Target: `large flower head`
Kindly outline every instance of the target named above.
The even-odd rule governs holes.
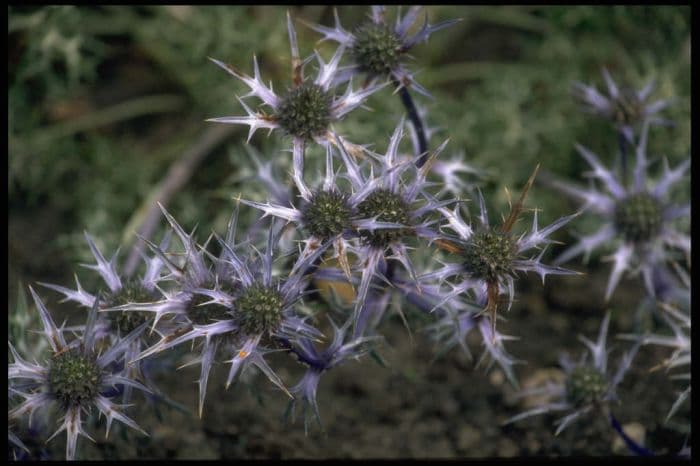
[[[479,191],[478,196],[480,213],[478,217],[478,225],[474,228],[463,220],[460,214],[458,204],[452,211],[442,207],[438,209],[448,221],[446,228],[450,228],[455,234],[442,234],[436,244],[450,253],[451,257],[459,258],[459,262],[451,262],[436,271],[426,275],[426,278],[435,278],[443,281],[451,277],[456,277],[458,281],[444,297],[442,302],[446,302],[456,296],[466,292],[471,289],[475,291],[477,302],[482,303],[490,313],[495,336],[496,311],[498,299],[503,292],[508,294],[508,309],[512,304],[515,292],[514,282],[517,272],[537,272],[544,282],[546,275],[559,275],[576,273],[565,269],[544,264],[541,260],[548,244],[552,243],[550,235],[570,221],[577,213],[561,218],[544,228],[539,229],[536,209],[531,230],[518,236],[512,233],[512,229],[522,210],[526,194],[534,180],[537,169],[530,178],[518,202],[514,204],[509,215],[500,226],[491,226],[483,195]],[[533,255],[528,252],[536,248],[541,248],[539,254]]]
[[[518,396],[542,396],[548,399],[544,403],[507,420],[506,424],[518,421],[531,416],[552,412],[566,413],[566,415],[557,421],[556,436],[584,414],[606,407],[609,402],[618,400],[616,390],[629,368],[641,343],[637,342],[622,356],[614,373],[608,366],[609,349],[605,346],[611,313],[607,313],[602,321],[597,341],[593,342],[580,335],[581,341],[586,345],[588,352],[583,354],[578,362],[571,361],[565,354],[560,357],[560,364],[565,374],[564,382],[550,382],[543,386],[521,391]]]
[[[43,323],[43,333],[50,345],[51,357],[43,363],[25,361],[10,343],[9,347],[14,360],[8,367],[8,381],[21,382],[14,385],[15,392],[24,398],[23,402],[8,413],[9,420],[20,418],[28,413],[30,425],[35,412],[55,405],[63,415],[60,427],[48,440],[65,430],[67,435],[66,448],[66,458],[70,460],[75,458],[77,439],[79,435],[91,438],[82,428],[82,415],[94,407],[107,418],[107,435],[114,419],[147,435],[137,424],[123,413],[120,406],[109,400],[117,386],[128,386],[148,391],[143,385],[127,376],[121,361],[130,344],[146,329],[148,323],[143,323],[123,338],[119,339],[105,350],[98,352],[96,347],[97,337],[96,328],[99,296],[95,300],[81,337],[67,342],[62,329],[57,327],[49,312],[34,290],[29,287]]]
[[[563,192],[584,203],[583,208],[601,217],[604,224],[596,232],[581,237],[580,241],[557,257],[556,263],[561,264],[583,253],[585,261],[594,249],[611,243],[616,245],[612,259],[614,263],[605,294],[606,301],[610,298],[625,271],[636,272],[641,271],[648,294],[654,297],[656,292],[655,277],[661,277],[655,268],[664,267],[666,261],[673,258],[670,248],[682,250],[686,256],[690,256],[691,242],[689,236],[677,230],[673,224],[674,220],[690,215],[690,203],[674,204],[669,202],[668,197],[672,186],[681,181],[690,165],[690,157],[672,170],[664,159],[664,174],[653,186],[649,182],[647,171],[648,165],[646,150],[649,124],[646,123],[637,146],[633,182],[630,186],[626,186],[609,170],[603,165],[595,154],[581,145],[575,147],[592,168],[591,176],[601,181],[607,193],[594,188],[584,189],[572,184],[555,180],[551,183]]]
[[[655,85],[654,79],[638,91],[626,86],[621,87],[617,85],[610,75],[607,69],[603,68],[602,72],[607,88],[607,96],[603,95],[593,86],[589,86],[579,82],[574,83],[575,96],[583,103],[586,111],[595,114],[612,122],[628,143],[635,144],[635,135],[642,123],[646,121],[657,124],[670,124],[667,120],[652,116],[670,105],[671,99],[662,99],[647,103]]]
[[[303,72],[304,65],[310,61],[312,56],[302,62],[300,58],[295,30],[288,12],[287,21],[292,57],[292,83],[285,93],[280,95],[274,92],[271,85],[267,87],[262,80],[257,60],[254,55],[254,77],[251,77],[216,59],[210,59],[230,74],[244,82],[250,89],[250,93],[243,97],[256,96],[268,110],[261,108],[253,110],[239,98],[240,102],[248,115],[214,118],[207,121],[223,123],[249,125],[248,142],[258,128],[279,129],[292,138],[295,153],[303,152],[304,144],[312,140],[324,145],[336,142],[331,134],[331,124],[343,118],[347,113],[361,105],[370,95],[383,87],[386,83],[366,87],[358,91],[353,91],[351,82],[343,95],[336,95],[335,84],[338,66],[345,49],[343,46],[339,47],[330,61],[326,64],[317,52],[314,53],[319,65],[317,77],[313,80],[305,79]]]
[[[145,257],[146,271],[141,278],[132,278],[118,272],[116,262],[118,251],[107,261],[89,234],[85,231],[85,237],[97,264],[85,266],[98,272],[108,289],[101,300],[95,330],[98,340],[105,337],[115,343],[145,322],[151,322],[153,317],[149,312],[121,310],[106,313],[108,309],[116,307],[120,309],[134,303],[149,303],[162,297],[157,287],[163,263],[159,256]],[[76,275],[76,290],[53,284],[39,283],[46,287],[62,293],[65,297],[64,301],[74,301],[91,310],[97,297],[83,289]],[[125,358],[133,358],[148,345],[149,335],[143,332],[139,337],[131,341]],[[129,377],[147,381],[150,388],[155,389],[140,364],[128,367]],[[162,322],[152,327],[155,332],[161,334],[169,332],[169,322]],[[132,386],[125,386],[123,396],[124,404],[130,401]],[[171,234],[166,234],[161,243],[161,248],[167,248]]]
[[[287,276],[273,278],[273,259],[280,231],[274,223],[270,226],[264,253],[253,248],[254,254],[242,255],[235,250],[245,243],[235,244],[236,215],[234,214],[225,238],[216,237],[222,249],[221,255],[215,259],[217,272],[214,284],[201,281],[199,286],[191,290],[193,299],[186,311],[187,319],[182,327],[139,355],[138,359],[145,358],[186,342],[197,340],[201,342],[201,356],[196,362],[201,363],[199,411],[201,417],[209,373],[214,362],[219,348],[232,354],[226,386],[230,385],[238,373],[246,371],[250,366],[256,366],[276,385],[289,394],[282,381],[266,362],[263,355],[276,348],[278,340],[293,341],[299,337],[319,338],[320,333],[296,313],[295,307],[303,294],[307,277],[306,270],[324,252],[327,245],[318,247],[313,253],[296,261]]]
[[[417,32],[409,35],[409,30],[416,20],[422,7],[413,5],[402,18],[399,10],[394,26],[390,25],[385,17],[385,8],[381,6],[372,6],[370,16],[352,31],[345,30],[341,25],[337,10],[334,10],[335,24],[333,28],[317,25],[308,26],[324,35],[321,40],[333,40],[348,50],[353,62],[342,70],[337,79],[344,81],[358,74],[367,74],[370,79],[389,76],[397,86],[412,88],[424,95],[429,96],[428,92],[415,81],[413,74],[406,69],[405,62],[409,51],[416,45],[427,40],[432,33],[456,23],[460,20],[451,20],[432,25],[428,23],[427,11],[424,22]]]

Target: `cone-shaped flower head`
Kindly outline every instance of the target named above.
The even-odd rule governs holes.
[[[292,82],[286,93],[278,95],[262,81],[257,60],[254,56],[254,77],[251,77],[220,61],[212,58],[213,62],[233,76],[242,81],[251,89],[245,97],[254,96],[260,99],[267,110],[261,107],[255,111],[240,99],[239,100],[248,115],[214,118],[207,121],[234,124],[242,124],[250,126],[248,142],[258,128],[279,129],[293,139],[294,153],[303,152],[304,144],[312,140],[324,145],[336,142],[330,132],[332,123],[340,120],[349,112],[361,105],[372,94],[383,87],[386,83],[366,87],[358,91],[353,91],[351,81],[342,95],[337,95],[335,89],[338,66],[345,49],[343,46],[339,47],[330,61],[326,64],[316,51],[315,56],[319,64],[317,79],[309,80],[303,76],[303,69],[312,57],[301,62],[295,30],[288,12],[287,21],[292,59]]]

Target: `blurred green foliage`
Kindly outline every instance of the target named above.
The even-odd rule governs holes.
[[[252,55],[257,54],[264,79],[281,92],[290,84],[290,58],[284,8],[264,6],[30,6],[9,8],[8,181],[10,233],[10,291],[19,283],[42,279],[68,285],[76,263],[92,260],[81,233],[87,229],[108,255],[131,233],[123,230],[173,163],[212,126],[205,118],[243,113],[235,97],[247,93],[246,87],[206,59],[213,56],[252,74]],[[442,128],[431,140],[432,147],[450,137],[447,155],[463,150],[469,163],[488,171],[485,190],[493,217],[507,209],[506,187],[517,193],[538,161],[549,172],[584,183],[581,172],[588,169],[572,147],[579,141],[613,164],[618,142],[609,125],[580,112],[570,95],[574,80],[603,85],[600,69],[607,67],[616,80],[640,87],[653,77],[659,83],[653,98],[675,97],[675,104],[663,114],[677,122],[676,128],[653,128],[650,139],[651,156],[667,155],[673,166],[690,153],[690,8],[682,6],[435,6],[426,8],[432,22],[458,17],[464,21],[436,34],[413,50],[418,81],[433,93],[433,101],[417,96],[417,102],[428,109],[428,125]],[[212,228],[221,232],[231,211],[233,194],[255,199],[267,197],[261,185],[248,183],[255,169],[244,146],[245,131],[240,127],[224,146],[213,151],[167,207],[188,230],[197,225],[203,239]],[[356,110],[335,128],[355,143],[372,144],[379,153],[385,151],[391,133],[404,110],[396,96],[386,90],[368,101],[369,111]],[[530,194],[529,205],[540,207],[542,224],[573,211],[573,204],[537,183]],[[288,140],[259,132],[251,142],[266,159],[275,158],[275,172],[284,176],[289,168]],[[301,55],[308,56],[315,47],[327,61],[333,51],[333,43],[317,44],[318,34],[296,21]],[[323,6],[291,7],[292,17],[332,25],[332,8]],[[343,27],[353,29],[367,13],[367,8],[339,7]],[[94,275],[78,270],[87,287],[96,283]],[[307,77],[316,75],[313,63],[306,68]],[[253,221],[254,213],[242,213],[245,222]],[[559,240],[572,238],[561,231]]]

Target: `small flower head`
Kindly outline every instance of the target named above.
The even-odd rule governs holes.
[[[614,224],[616,229],[625,240],[632,242],[645,242],[651,240],[660,232],[663,221],[663,207],[659,201],[650,194],[646,192],[640,192],[628,195],[615,203],[614,212]]]
[[[574,272],[562,268],[545,265],[541,261],[547,245],[553,241],[547,237],[575,217],[578,213],[561,218],[543,229],[539,229],[536,210],[531,231],[516,237],[511,231],[523,208],[524,200],[537,172],[537,168],[530,178],[518,201],[512,206],[510,214],[499,227],[491,226],[483,197],[479,191],[479,225],[474,229],[462,219],[457,208],[451,211],[444,208],[438,209],[448,221],[448,225],[457,235],[442,235],[436,242],[440,248],[446,250],[454,257],[459,258],[461,262],[448,264],[430,275],[443,281],[453,276],[461,281],[446,295],[445,301],[472,288],[476,293],[477,301],[484,304],[491,315],[494,334],[495,334],[495,319],[499,296],[504,292],[508,292],[509,308],[514,298],[514,279],[518,271],[539,273],[543,281],[548,274],[570,274]],[[534,248],[541,248],[541,252],[536,256],[528,258],[525,253]]]
[[[658,100],[651,103],[646,103],[654,88],[654,80],[650,81],[643,89],[637,91],[627,86],[620,87],[614,81],[607,70],[603,69],[602,73],[607,86],[607,96],[603,95],[593,86],[588,86],[578,82],[574,84],[575,96],[584,104],[586,111],[593,113],[612,122],[622,134],[630,145],[635,143],[635,132],[642,123],[646,121],[655,124],[670,124],[670,121],[655,117],[650,118],[671,104],[671,99]]]
[[[93,402],[99,391],[103,376],[103,371],[97,364],[95,354],[84,354],[76,349],[70,349],[62,353],[56,355],[50,360],[48,375],[49,388],[63,408],[67,409],[74,406],[81,407],[86,407]]]
[[[566,415],[557,421],[556,436],[583,415],[604,407],[608,402],[617,400],[616,389],[629,369],[641,343],[640,341],[635,342],[631,349],[621,357],[616,372],[610,372],[608,366],[609,351],[606,345],[607,334],[611,313],[607,313],[601,324],[597,341],[593,342],[584,337],[579,337],[586,346],[589,353],[584,353],[578,362],[573,362],[564,354],[560,359],[560,363],[565,373],[565,377],[563,381],[555,383],[551,382],[543,386],[524,390],[519,393],[520,397],[531,395],[542,395],[550,399],[541,405],[510,418],[506,423],[512,423],[531,416],[552,412],[566,413]]]
[[[363,201],[358,204],[357,209],[361,217],[366,218],[375,218],[379,221],[410,226],[411,220],[411,208],[402,196],[387,189],[377,189],[369,194]],[[399,240],[410,230],[402,228],[383,228],[364,232],[360,235],[364,243],[376,248],[386,248],[394,242]]]
[[[319,336],[318,330],[306,323],[294,310],[303,293],[306,281],[306,270],[325,250],[326,246],[315,245],[307,256],[299,257],[288,276],[273,278],[273,258],[281,230],[273,222],[270,227],[265,251],[261,253],[253,247],[254,254],[240,255],[239,247],[247,244],[235,242],[237,207],[223,239],[214,234],[222,249],[221,256],[214,258],[216,275],[212,281],[199,281],[197,285],[191,288],[189,296],[181,299],[184,305],[187,318],[177,330],[163,337],[160,341],[137,356],[136,360],[142,359],[187,342],[197,341],[201,346],[199,389],[199,414],[201,418],[210,370],[217,357],[219,348],[225,353],[232,354],[232,358],[226,361],[231,364],[226,386],[230,385],[238,373],[245,372],[250,366],[256,366],[278,387],[289,394],[282,381],[269,366],[263,357],[266,353],[275,349],[279,340],[292,341],[303,336],[314,338]]]
[[[232,124],[243,124],[249,126],[248,142],[258,128],[267,128],[271,131],[278,128],[293,138],[295,151],[303,151],[303,144],[312,140],[321,144],[336,143],[330,132],[330,124],[343,118],[346,114],[364,103],[367,98],[386,84],[368,86],[358,91],[353,91],[351,82],[343,95],[336,95],[338,66],[346,47],[340,46],[330,61],[326,64],[318,53],[314,53],[319,65],[317,78],[312,81],[304,78],[303,71],[304,66],[311,58],[302,61],[299,56],[296,33],[289,13],[287,22],[292,56],[292,83],[285,95],[278,95],[262,81],[257,60],[254,56],[254,77],[251,77],[216,59],[210,59],[217,65],[233,76],[245,83],[252,90],[245,97],[254,96],[259,98],[268,109],[253,110],[239,98],[247,116],[240,116],[213,118],[207,121]]]
[[[361,71],[372,74],[379,75],[385,75],[390,73],[392,69],[396,68],[403,52],[402,49],[402,41],[391,27],[385,24],[367,21],[356,28],[353,33],[355,40],[351,49],[351,54]]]
[[[513,261],[516,257],[517,250],[515,241],[511,234],[497,230],[484,229],[473,234],[470,242],[466,244],[462,253],[464,267],[475,277],[487,281],[496,281],[500,276],[512,275],[515,271],[513,267]]]

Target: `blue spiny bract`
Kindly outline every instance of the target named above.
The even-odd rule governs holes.
[[[409,216],[410,207],[401,196],[386,189],[378,189],[367,196],[367,198],[358,205],[358,212],[361,217],[366,218],[377,218],[379,221],[404,225],[409,225],[411,220]],[[408,230],[403,228],[384,228],[371,231],[363,232],[361,236],[365,243],[378,248],[383,248],[388,246],[393,242],[398,240],[406,234]]]
[[[66,460],[75,459],[77,441],[79,434],[91,438],[83,429],[82,415],[95,409],[106,418],[106,435],[115,419],[140,432],[147,435],[135,422],[123,413],[123,407],[110,399],[118,392],[113,389],[131,387],[148,392],[147,388],[131,376],[124,363],[124,355],[148,325],[143,324],[125,337],[113,339],[101,353],[96,352],[98,337],[96,324],[99,307],[99,296],[95,299],[80,337],[68,342],[61,328],[57,327],[50,313],[34,290],[29,287],[43,324],[43,334],[50,346],[51,356],[42,363],[26,361],[10,343],[10,350],[13,360],[8,366],[8,384],[12,386],[13,393],[25,399],[8,413],[8,421],[23,418],[27,413],[30,426],[35,412],[57,404],[59,413],[63,416],[58,429],[48,440],[53,438],[62,431],[66,430]]]
[[[352,210],[348,203],[347,196],[343,193],[333,190],[320,190],[313,194],[310,200],[302,210],[302,221],[311,234],[323,240],[334,237],[349,228],[351,223]]]

